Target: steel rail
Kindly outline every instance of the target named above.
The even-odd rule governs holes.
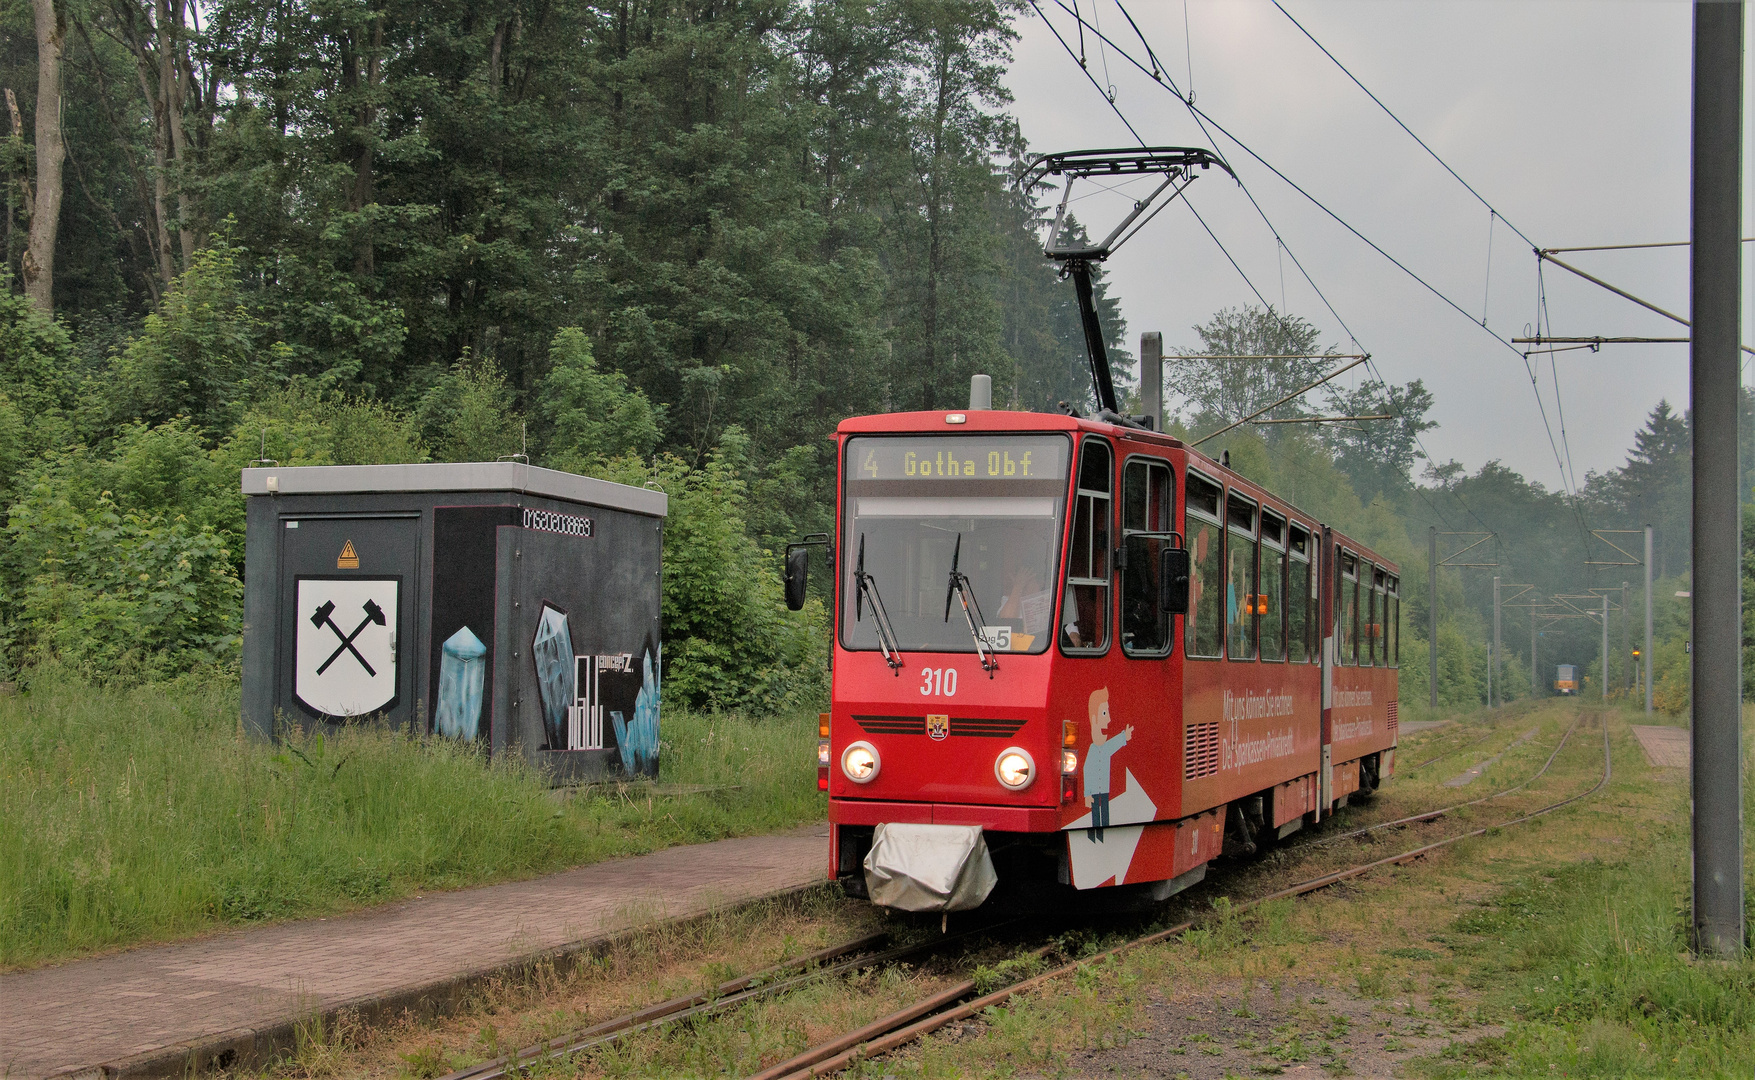
[[[529,1064],[564,1057],[650,1029],[689,1018],[722,1011],[852,969],[880,964],[926,952],[1016,923],[1019,919],[1009,919],[824,967],[782,980],[767,983],[767,977],[865,950],[889,938],[889,933],[878,933],[849,941],[733,979],[708,990],[673,998],[445,1075],[439,1080],[492,1080],[512,1074]]]
[[[876,933],[823,949],[722,983],[710,990],[682,996],[621,1015],[599,1023],[445,1075],[439,1080],[483,1080],[504,1075],[510,1066],[548,1056],[557,1047],[576,1040],[617,1034],[652,1021],[672,1018],[694,1007],[739,994],[767,976],[804,967],[873,947],[888,939],[888,933]]]
[[[818,1047],[786,1063],[793,1071],[781,1073],[778,1065],[760,1074],[766,1080],[804,1080],[837,1072],[861,1060],[883,1054],[953,1022],[977,1016],[984,1010],[1060,977],[1144,945],[1157,943],[1180,935],[1211,919],[1210,915],[1138,938],[1092,956],[1078,960],[950,1009],[917,1019],[901,1019],[920,1007],[914,1006],[862,1028],[861,1032],[879,1029],[888,1023],[891,1031],[804,1065],[802,1059],[817,1056]],[[1480,828],[1373,861],[1326,874],[1234,906],[1230,911],[1240,913],[1276,900],[1301,896],[1386,866],[1410,862],[1449,845],[1540,817],[1597,793],[1608,783],[1612,775],[1612,758],[1606,717],[1598,714],[1603,727],[1603,774],[1596,784],[1588,790],[1511,819]]]

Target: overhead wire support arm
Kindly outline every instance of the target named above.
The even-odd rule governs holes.
[[[1690,241],[1639,243],[1631,244],[1605,245],[1541,249],[1551,254],[1560,253],[1644,249],[1690,246]],[[1755,243],[1755,237],[1750,238],[1741,238],[1741,243]]]
[[[1257,425],[1297,424],[1308,423],[1313,424],[1387,420],[1394,418],[1393,414],[1374,414],[1372,415],[1340,416],[1300,417],[1276,419],[1259,419],[1250,422]]]
[[[1191,446],[1197,446],[1245,424],[1251,423],[1261,416],[1315,388],[1368,361],[1370,354],[1365,354],[1299,389],[1239,420],[1190,443]]]
[[[1195,180],[1198,172],[1216,165],[1234,177],[1224,160],[1208,149],[1189,147],[1143,147],[1139,149],[1096,149],[1044,154],[1030,160],[1019,183],[1026,191],[1053,176],[1064,176],[1063,193],[1044,244],[1044,256],[1061,264],[1063,276],[1072,277],[1077,295],[1099,417],[1125,423],[1119,414],[1101,322],[1095,304],[1090,265],[1104,261],[1137,233]],[[1160,174],[1164,179],[1144,198],[1135,201],[1129,213],[1100,242],[1075,247],[1060,244],[1073,188],[1078,180],[1101,176],[1121,178]]]
[[[1586,560],[1585,566],[1644,566],[1643,560],[1622,548],[1608,537],[1612,535],[1643,535],[1645,530],[1615,530],[1593,529],[1591,533],[1593,537],[1603,542],[1620,554],[1628,561],[1604,561]]]
[[[1692,327],[1690,321],[1554,257],[1554,252],[1562,250],[1591,250],[1587,249],[1553,249],[1533,248],[1539,261],[1547,261],[1607,290],[1612,293],[1686,327]],[[1755,349],[1747,345],[1739,345],[1743,352],[1755,354]],[[1688,341],[1688,338],[1675,339],[1645,339],[1651,341]],[[1514,339],[1514,342],[1522,343],[1524,339]]]
[[[1497,532],[1441,532],[1437,535],[1464,537],[1480,537],[1462,548],[1439,560],[1438,566],[1489,568],[1501,565],[1496,556],[1493,563],[1464,563],[1454,561],[1480,545],[1497,539]]]
[[[1164,360],[1205,361],[1301,360],[1305,359],[1362,360],[1370,358],[1365,354],[1310,353],[1304,354],[1227,354],[1221,355],[1187,354],[1166,355],[1160,358]]]

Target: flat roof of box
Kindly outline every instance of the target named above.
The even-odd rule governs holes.
[[[495,462],[245,468],[242,474],[242,492],[247,496],[286,495],[498,491],[523,493],[658,517],[666,517],[668,500],[666,493],[510,461]]]

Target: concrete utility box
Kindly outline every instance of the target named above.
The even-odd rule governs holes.
[[[272,738],[293,728],[364,722],[478,742],[494,753],[519,752],[565,781],[657,773],[660,676],[660,566],[665,494],[511,462],[246,469],[242,481],[247,510],[242,712],[249,731]]]

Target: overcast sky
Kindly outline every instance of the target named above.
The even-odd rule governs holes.
[[[1523,336],[1536,317],[1536,260],[1507,220],[1544,248],[1688,239],[1692,14],[1687,3],[1517,2],[1402,3],[1283,0],[1288,11],[1505,217],[1492,232],[1489,278],[1489,212],[1445,172],[1267,0],[1188,0],[1169,0],[1134,0],[1127,6],[1168,73],[1211,116],[1343,218],[1503,337]],[[1687,345],[1622,345],[1530,358],[1553,437],[1552,447],[1524,360],[1348,233],[1220,134],[1204,138],[1180,101],[1086,32],[1087,67],[1147,143],[1213,146],[1230,161],[1286,242],[1390,383],[1421,378],[1437,398],[1425,444],[1437,460],[1460,460],[1472,471],[1494,458],[1554,490],[1568,449],[1575,480],[1621,465],[1634,432],[1661,397],[1682,408],[1687,400]],[[1143,330],[1162,330],[1167,351],[1199,342],[1190,328],[1223,307],[1254,303],[1254,294],[1185,207],[1167,209],[1108,264],[1135,348]],[[1008,82],[1025,135],[1035,151],[1138,144],[1042,21],[1032,14],[1021,22]],[[1192,202],[1265,298],[1321,328],[1324,341],[1351,353],[1351,343],[1236,185],[1215,171],[1191,186]],[[1544,274],[1554,335],[1683,336],[1686,330],[1549,265]],[[1684,318],[1688,307],[1687,248],[1560,256]],[[1139,40],[1112,0],[1078,1],[1119,47],[1143,58]],[[1117,197],[1102,194],[1076,206],[1095,234],[1126,209]],[[1755,245],[1744,245],[1744,342],[1755,319]],[[1077,25],[1050,0],[1039,2],[1076,52]],[[1744,234],[1755,231],[1755,197],[1745,197]],[[1745,127],[1745,190],[1751,192],[1750,137]]]

